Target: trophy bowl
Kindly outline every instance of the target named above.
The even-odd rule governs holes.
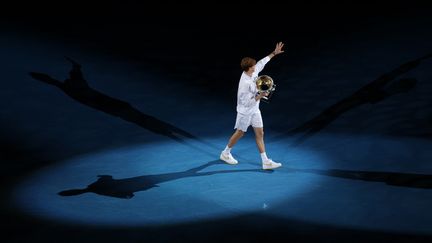
[[[255,81],[258,92],[260,94],[267,91],[268,95],[263,97],[264,100],[269,101],[273,92],[274,92],[276,85],[275,85],[273,80],[270,76],[266,75],[260,75],[262,76],[258,76]]]

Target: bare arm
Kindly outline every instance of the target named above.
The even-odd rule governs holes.
[[[279,41],[276,45],[275,50],[267,56],[269,56],[269,58],[273,58],[275,56],[284,52],[284,50],[282,50],[282,49],[284,45],[284,43],[280,42]]]
[[[273,52],[272,52],[268,55],[257,62],[255,68],[255,72],[260,73],[269,60],[275,56],[284,52],[282,49],[284,45],[282,42],[278,42]]]

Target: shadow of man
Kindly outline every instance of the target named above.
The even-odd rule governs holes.
[[[152,116],[143,113],[133,107],[128,103],[121,100],[110,97],[90,87],[85,79],[81,70],[81,65],[69,58],[65,57],[68,61],[72,63],[72,68],[69,73],[69,77],[62,82],[53,78],[48,75],[43,73],[33,72],[29,73],[32,78],[57,87],[73,99],[83,104],[106,113],[136,124],[154,133],[162,135],[181,142],[183,141],[182,136],[187,138],[198,139],[188,132],[174,126],[166,122],[160,120]]]
[[[270,170],[254,169],[232,170],[227,170],[203,172],[198,172],[210,166],[221,163],[219,160],[215,160],[194,168],[185,171],[153,175],[147,175],[122,179],[115,179],[110,175],[98,175],[99,179],[95,182],[82,189],[72,189],[59,192],[58,194],[62,196],[72,196],[90,192],[101,195],[119,198],[129,199],[133,197],[135,192],[148,190],[154,187],[158,187],[160,183],[166,182],[188,177],[205,176],[227,173],[251,172],[268,173],[274,172]]]
[[[416,86],[417,80],[413,78],[405,78],[392,82],[395,79],[399,76],[417,67],[425,59],[432,57],[432,53],[403,64],[391,71],[382,75],[375,80],[366,85],[348,97],[340,101],[321,112],[321,113],[308,121],[280,136],[284,137],[287,135],[294,135],[300,133],[305,133],[294,143],[299,144],[320,131],[344,113],[361,105],[366,104],[375,104],[389,97],[399,93],[407,92]]]
[[[295,172],[310,173],[327,176],[349,179],[354,180],[359,180],[377,182],[382,182],[393,186],[406,187],[428,189],[432,189],[432,175],[426,174],[403,173],[391,172],[383,172],[363,171],[341,170],[334,169],[330,170],[306,169],[290,169],[290,171]]]

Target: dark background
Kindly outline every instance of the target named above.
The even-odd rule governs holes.
[[[290,75],[309,74],[308,70],[298,73],[302,66],[324,50],[336,50],[343,64],[344,50],[338,49],[339,42],[342,46],[360,33],[366,43],[398,33],[394,38],[405,37],[404,30],[420,29],[419,33],[428,35],[432,18],[430,14],[431,4],[409,1],[394,1],[386,3],[304,1],[279,4],[264,2],[237,2],[229,4],[219,4],[214,2],[184,3],[159,2],[154,5],[147,1],[133,1],[127,0],[96,3],[88,1],[9,3],[1,8],[0,27],[4,32],[25,36],[36,36],[40,39],[78,48],[85,52],[122,60],[150,72],[163,74],[200,93],[204,97],[234,105],[239,73],[239,61],[245,54],[258,59],[272,52],[277,41],[284,41],[286,54],[274,58],[269,74],[277,78],[282,86],[292,88],[307,99],[307,89],[302,90]],[[259,242],[272,241],[278,237],[283,241],[297,240],[303,241],[396,242],[410,242],[431,240],[424,236],[347,230],[328,226],[280,219],[280,224],[275,224],[278,219],[260,218],[261,222],[272,221],[276,226],[273,232],[259,231],[259,225],[247,225],[258,217],[253,215],[202,224],[189,224],[164,228],[128,229],[89,229],[77,226],[62,225],[25,216],[12,211],[5,206],[2,212],[2,224],[10,241],[43,242],[69,241],[74,242],[94,241],[143,242],[184,242],[218,241],[241,242],[255,241]],[[11,139],[16,135],[5,127],[2,131],[2,156],[5,163],[2,181],[5,198],[12,185],[34,169],[56,161],[60,157],[34,158],[28,144]],[[373,132],[385,134],[420,137],[430,140],[432,126],[431,99],[426,99],[416,105],[400,108],[417,111],[417,116],[405,119],[402,123],[393,127],[377,125],[373,126],[350,124],[332,128],[337,132],[346,131],[354,133]],[[346,84],[342,87],[349,94],[375,78],[405,62],[429,53],[416,52],[413,45],[408,42],[405,49],[400,49],[400,60],[392,59],[398,54],[369,61],[373,63],[388,63],[386,69],[370,73],[370,79]],[[306,109],[292,118],[292,126],[296,126],[322,109],[313,109],[305,103]],[[266,108],[268,112],[275,112],[290,100],[275,95],[274,102],[280,105]],[[314,97],[312,102],[332,103],[324,93]],[[387,114],[388,121],[399,118],[400,113]],[[286,131],[286,127],[276,124],[272,128],[281,132]],[[327,92],[334,94],[341,91],[336,85]],[[314,71],[325,73],[326,65],[318,67]],[[425,93],[432,91],[429,78],[426,87]],[[221,223],[225,229],[223,234],[217,233]],[[364,115],[350,116],[351,121]],[[392,45],[392,42],[383,42],[382,46]],[[423,49],[432,50],[425,43]],[[148,84],[150,88],[161,84]],[[7,86],[6,80],[2,80],[2,85]],[[412,39],[422,38],[421,34]],[[235,228],[240,224],[244,228]]]

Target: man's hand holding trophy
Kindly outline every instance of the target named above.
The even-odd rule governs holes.
[[[265,93],[267,93],[267,95],[262,98],[263,100],[264,101],[269,102],[272,95],[274,91],[276,86],[273,81],[273,80],[270,76],[266,75],[261,75],[260,77],[259,75],[255,81],[258,92],[259,95]]]

